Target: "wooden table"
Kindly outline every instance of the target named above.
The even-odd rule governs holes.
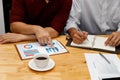
[[[98,52],[96,51],[91,50],[76,48],[68,47],[66,46],[66,47],[69,51],[69,53],[62,54],[58,55],[54,55],[50,56],[55,62],[55,66],[52,70],[44,72],[37,72],[33,70],[31,70],[28,66],[28,62],[32,59],[25,60],[21,60],[19,54],[16,49],[15,44],[19,44],[17,43],[10,43],[8,44],[4,44],[0,45],[0,80],[90,80],[90,76],[86,62],[84,54],[86,52]],[[65,36],[61,36],[57,38],[54,39],[57,39],[59,41],[65,46],[67,41],[66,42]],[[24,43],[29,42],[31,41],[27,41],[23,42],[18,42],[20,43]],[[119,56],[120,58],[120,55],[118,55]]]

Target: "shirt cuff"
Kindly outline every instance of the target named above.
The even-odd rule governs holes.
[[[67,33],[67,31],[71,28],[73,28],[78,29],[78,28],[77,24],[73,23],[69,23],[71,24],[67,24],[64,29],[64,32]]]
[[[118,25],[118,30],[116,31],[120,31],[120,22]]]

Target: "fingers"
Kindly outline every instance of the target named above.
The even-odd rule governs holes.
[[[86,39],[87,39],[87,37],[88,33],[84,31],[83,32],[79,31],[78,31],[75,33],[74,34],[72,38],[74,43],[80,44],[81,43]]]
[[[3,44],[9,42],[11,41],[3,34],[1,35],[0,36],[0,44]]]
[[[120,41],[118,39],[115,43],[115,44],[112,45],[114,46],[119,46],[120,45]]]
[[[107,44],[108,45],[112,46],[116,46],[120,45],[120,39],[116,37],[112,37],[111,40],[110,38]]]
[[[86,38],[87,40],[88,32],[83,31],[84,36],[85,40]]]
[[[37,38],[37,39],[42,46],[48,45],[52,45],[52,42],[50,34],[46,29],[42,28],[43,29],[39,29],[35,34],[35,35]]]
[[[107,45],[113,46],[117,46],[120,45],[120,40],[119,33],[117,32],[115,32],[111,34],[108,38],[105,43]]]
[[[113,35],[110,35],[106,41],[105,44],[108,45],[109,45],[111,40],[113,37]]]
[[[48,45],[50,45],[50,47],[53,47],[52,41],[51,37],[48,37]]]
[[[116,46],[119,41],[120,40],[116,37],[118,36],[113,36],[115,37],[111,37],[113,38],[109,41],[109,45],[112,46]]]
[[[72,39],[73,39],[73,42],[79,44],[83,42],[83,40],[79,35],[75,34]]]
[[[4,40],[0,41],[0,44],[2,44],[10,42],[7,38],[6,40]]]
[[[44,46],[44,45],[48,45],[52,46],[52,42],[51,37],[44,37],[46,36],[38,38],[38,40],[40,43],[40,44]]]
[[[120,41],[118,41],[115,46],[119,46],[120,45]]]

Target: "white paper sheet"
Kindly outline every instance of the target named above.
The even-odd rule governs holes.
[[[116,54],[102,54],[111,62],[109,63],[102,57],[98,54],[92,53],[85,53],[85,57],[87,62],[88,68],[91,76],[91,80],[103,80],[101,79],[105,78],[120,77],[120,61]]]
[[[45,53],[49,55],[59,54],[68,52],[66,48],[58,41],[56,40],[52,40],[53,46],[54,47],[50,47],[50,46],[46,44],[47,45],[40,45],[40,43],[39,42],[35,42],[23,44],[17,44],[16,46],[19,52],[21,57],[22,57],[22,59],[32,58],[35,54]]]

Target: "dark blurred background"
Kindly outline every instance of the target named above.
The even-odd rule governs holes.
[[[5,26],[5,32],[10,32],[9,17],[10,13],[10,12],[12,1],[13,0],[2,0],[3,2],[3,6],[4,14]]]

